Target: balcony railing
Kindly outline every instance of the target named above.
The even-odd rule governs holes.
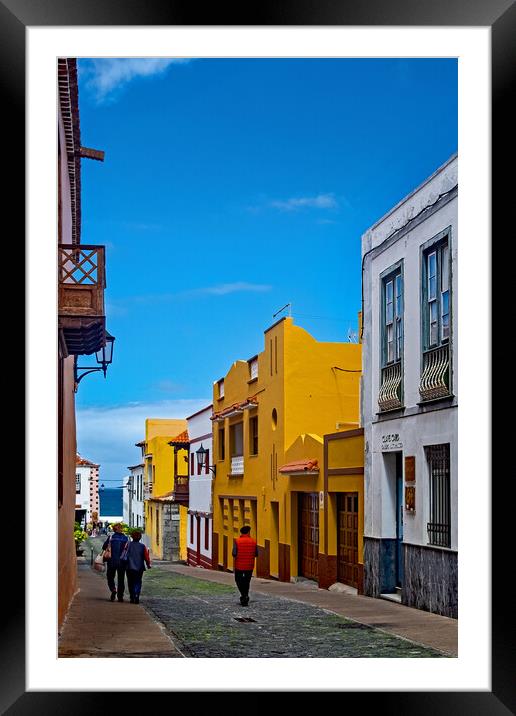
[[[431,400],[449,396],[450,392],[449,386],[450,380],[449,344],[446,344],[438,348],[425,352],[423,356],[423,369],[421,377],[419,390],[422,401]]]
[[[180,502],[187,502],[189,498],[189,478],[185,476],[176,476],[174,483],[174,495],[175,501]]]
[[[58,249],[58,291],[59,325],[63,335],[65,347],[68,354],[79,355],[88,355],[98,350],[105,345],[105,325],[104,292],[106,286],[105,273],[105,247],[96,245],[59,244]]]
[[[402,367],[401,361],[382,369],[380,390],[379,391],[378,404],[381,411],[391,410],[402,407]]]
[[[230,476],[238,476],[243,475],[244,471],[244,456],[233,456],[231,459],[231,471]]]

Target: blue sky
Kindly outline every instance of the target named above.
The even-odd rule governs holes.
[[[143,437],[145,417],[185,417],[211,401],[212,383],[226,373],[235,359],[246,359],[263,350],[263,331],[274,321],[273,314],[290,301],[294,321],[321,341],[347,341],[349,330],[356,330],[361,298],[360,234],[457,151],[457,62],[453,59],[198,59],[181,62],[161,59],[79,60],[79,97],[82,145],[106,151],[104,163],[82,160],[82,243],[105,244],[107,265],[106,313],[108,330],[116,337],[114,359],[105,380],[100,373],[85,377],[77,394],[79,452],[101,465],[101,479],[110,488],[127,473],[126,467],[139,461],[139,451],[133,444]]]

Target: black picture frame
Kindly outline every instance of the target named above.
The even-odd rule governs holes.
[[[482,26],[491,28],[492,56],[492,236],[501,235],[501,223],[513,204],[513,181],[505,180],[504,169],[514,155],[514,115],[509,106],[515,66],[516,9],[513,0],[437,0],[425,3],[413,0],[370,0],[366,3],[331,0],[262,0],[259,4],[223,5],[216,3],[200,8],[194,2],[155,0],[0,0],[0,64],[5,112],[3,142],[4,168],[10,177],[20,167],[22,175],[19,182],[10,181],[5,211],[17,219],[8,232],[16,245],[16,266],[23,265],[22,237],[24,230],[25,200],[24,194],[25,100],[25,30],[27,26],[162,25],[259,25],[444,26]],[[514,559],[507,549],[515,540],[509,533],[512,502],[506,498],[506,481],[512,480],[512,471],[504,471],[500,465],[492,473],[492,495],[497,509],[492,514],[492,646],[492,692],[349,692],[344,697],[384,713],[407,714],[487,714],[497,716],[516,712],[515,681],[513,594],[509,586]],[[25,614],[23,600],[24,569],[21,560],[11,559],[3,577],[10,584],[2,613],[3,622],[0,661],[0,712],[12,715],[31,713],[61,714],[90,712],[121,705],[120,693],[79,692],[25,692]],[[512,375],[508,362],[507,341],[499,339],[494,342],[491,357],[496,369],[494,376]],[[492,455],[507,454],[510,444],[508,421],[492,433]],[[507,335],[507,309],[492,313],[492,336]],[[17,513],[16,522],[9,534],[16,535],[16,554],[23,554],[24,538]],[[10,327],[15,339],[10,345],[24,345],[24,327],[21,321]],[[510,261],[494,262],[497,285],[504,283],[503,271],[514,264]],[[149,695],[131,692],[131,709],[138,708]],[[479,508],[479,539],[489,527],[485,522],[485,507]],[[21,479],[16,487],[16,503],[21,505],[23,485]],[[479,566],[479,580],[490,579],[491,575]],[[495,412],[497,393],[493,390],[493,416]],[[460,489],[468,489],[463,481]]]

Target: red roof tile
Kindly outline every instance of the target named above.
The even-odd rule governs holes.
[[[85,458],[84,458],[78,454],[76,454],[76,465],[87,466],[95,467],[99,467],[99,465],[93,463]]]
[[[187,430],[185,430],[179,434],[170,441],[170,442],[177,443],[189,443],[189,435]]]
[[[250,407],[252,404],[256,404],[258,401],[257,396],[252,396],[243,401],[236,402],[220,411],[214,412],[210,419],[213,420],[224,416],[236,410],[242,410],[246,407]]]
[[[279,472],[285,474],[295,473],[314,472],[319,472],[318,459],[306,459],[304,460],[293,461],[284,465],[279,468]]]

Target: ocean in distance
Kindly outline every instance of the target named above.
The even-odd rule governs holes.
[[[100,517],[111,516],[115,516],[122,517],[123,513],[123,490],[120,488],[104,488],[103,490],[99,490],[99,497]]]

